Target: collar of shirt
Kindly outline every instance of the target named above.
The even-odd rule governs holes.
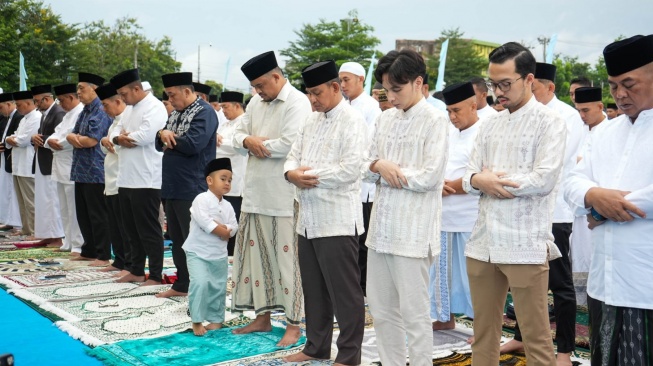
[[[52,103],[50,107],[44,111],[41,111],[41,112],[43,116],[42,118],[45,119],[53,107],[54,107],[55,103]]]
[[[468,136],[469,134],[476,133],[476,131],[478,128],[480,124],[481,120],[479,118],[473,125],[462,131],[456,129],[456,131],[460,137]]]
[[[99,98],[96,97],[92,102],[86,105],[84,105],[83,111],[90,112],[92,112],[100,108],[101,108],[101,103],[99,99]]]
[[[275,99],[270,102],[271,103],[277,101],[281,101],[285,102],[287,99],[291,91],[291,90],[295,88],[287,81],[289,80],[285,80],[285,84],[284,85]]]
[[[508,112],[510,120],[517,120],[519,119],[527,113],[538,103],[534,96],[532,96],[530,100],[523,106],[516,111],[512,113],[511,113],[506,109]]]
[[[637,119],[633,121],[630,117],[625,117],[627,118],[634,124],[642,120],[651,118],[653,115],[653,109],[648,109],[650,110],[645,110],[641,112],[640,113],[637,118]]]
[[[343,98],[335,107],[328,111],[324,113],[326,119],[330,120],[336,117],[342,110],[344,105],[347,103],[344,98]]]
[[[419,113],[424,107],[428,105],[425,98],[422,97],[420,101],[414,105],[407,111],[402,110],[400,109],[398,110],[398,114],[399,118],[404,119],[410,119]]]
[[[554,94],[551,100],[546,104],[544,104],[548,107],[553,108],[559,101],[556,95]]]
[[[17,109],[14,109],[10,114],[8,118],[10,119],[8,120],[11,120],[17,111]]]

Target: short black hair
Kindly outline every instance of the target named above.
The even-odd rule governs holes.
[[[493,50],[489,55],[489,63],[502,64],[509,60],[514,59],[515,65],[515,70],[522,78],[530,74],[534,74],[536,69],[536,60],[528,48],[516,42],[509,42]]]
[[[413,50],[408,49],[404,49],[400,51],[391,51],[380,59],[374,73],[376,80],[382,80],[383,75],[387,74],[390,81],[396,84],[406,84],[415,80],[419,77],[423,78],[426,73],[426,66],[422,55]]]
[[[592,87],[591,82],[587,77],[583,76],[579,76],[571,80],[570,84],[568,85],[578,84],[582,86],[583,87]]]
[[[485,79],[481,77],[474,77],[469,80],[470,84],[471,83],[483,92],[488,92],[487,84]]]

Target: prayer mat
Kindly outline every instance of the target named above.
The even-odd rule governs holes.
[[[433,358],[433,365],[460,366],[467,366],[472,364],[472,357],[471,353],[459,353],[453,352],[446,356],[442,357]],[[526,361],[525,356],[521,355],[504,354],[500,356],[499,366],[526,366]],[[382,362],[374,362],[371,364],[381,366]]]
[[[31,258],[29,259],[6,261],[4,262],[0,261],[0,276],[38,273],[47,272],[55,270],[62,270],[66,271],[75,269],[88,268],[88,262],[78,261],[71,261],[67,259],[59,258],[47,258],[35,259]],[[4,279],[0,277],[0,284],[8,285]],[[1,255],[7,252],[0,252]]]
[[[35,240],[31,241],[24,241],[10,242],[6,242],[6,244],[13,244],[16,248],[23,249],[32,248],[47,247],[47,244],[43,243],[42,244],[40,240]]]
[[[17,249],[15,245],[10,243],[6,243],[0,242],[0,251],[4,251],[15,250]]]
[[[116,272],[102,272],[96,269],[87,268],[89,269],[84,269],[69,271],[57,270],[32,274],[8,276],[0,276],[2,278],[11,282],[3,282],[7,284],[9,288],[18,287],[29,287],[46,286],[58,284],[73,283],[78,283],[112,278]],[[13,282],[16,286],[12,286]]]
[[[16,260],[29,259],[43,259],[56,258],[60,257],[65,259],[68,255],[67,253],[59,252],[55,251],[55,248],[32,248],[30,249],[24,249],[8,250],[0,251],[0,262],[12,261]]]
[[[282,328],[274,327],[271,332],[252,333],[245,335],[233,335],[230,328],[225,328],[208,332],[203,337],[198,337],[189,331],[151,339],[141,339],[125,341],[97,347],[86,352],[91,355],[95,356],[109,366],[128,365],[168,365],[172,366],[193,365],[221,365],[248,364],[262,358],[279,358],[281,353],[285,354],[297,352],[305,340],[304,336],[293,346],[286,348],[277,347],[276,344],[286,331]]]

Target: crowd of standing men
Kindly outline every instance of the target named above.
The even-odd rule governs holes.
[[[210,190],[208,163],[222,157],[219,169],[234,172],[224,197],[234,209],[239,229],[217,221],[208,225],[223,240],[233,258],[231,310],[255,312],[257,318],[234,334],[271,331],[271,311],[284,311],[288,327],[278,346],[294,345],[301,335],[299,325],[305,315],[307,343],[303,351],[285,358],[289,363],[330,358],[334,315],[339,322],[337,365],[360,365],[366,295],[373,319],[381,362],[390,365],[420,365],[432,365],[433,331],[455,327],[454,314],[463,313],[474,318],[473,365],[497,365],[500,353],[524,349],[530,365],[570,365],[575,345],[576,295],[573,280],[574,272],[588,272],[588,304],[590,312],[592,365],[653,365],[653,325],[652,248],[653,173],[646,141],[653,136],[653,35],[631,37],[606,46],[604,53],[611,93],[616,103],[604,110],[602,91],[580,77],[571,84],[575,109],[555,98],[555,65],[537,63],[529,50],[512,41],[489,53],[488,79],[476,78],[444,88],[441,101],[429,96],[424,59],[413,50],[391,51],[378,61],[374,98],[363,92],[365,71],[359,63],[318,62],[303,69],[302,92],[288,83],[272,51],[254,57],[241,67],[256,93],[246,107],[241,93],[224,92],[217,101],[208,86],[192,82],[192,73],[163,74],[164,100],[156,98],[134,68],[109,79],[80,71],[77,84],[35,86],[29,91],[0,94],[0,208],[0,222],[31,239],[37,239],[105,271],[117,271],[117,281],[159,285],[163,278],[162,207],[165,213],[178,280],[158,297],[185,296],[203,273],[193,268],[198,258],[186,250],[197,196]],[[505,298],[510,289],[519,324],[514,340],[499,348]],[[550,336],[548,290],[553,293],[556,327],[557,357]],[[488,90],[494,94],[500,113],[487,104]],[[191,308],[200,299],[191,291]]]

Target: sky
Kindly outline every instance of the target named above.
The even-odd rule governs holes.
[[[182,71],[192,71],[195,79],[198,69],[198,47],[200,52],[200,77],[202,81],[209,79],[224,83],[226,75],[226,88],[232,90],[247,90],[249,83],[240,70],[240,66],[252,57],[273,49],[280,63],[285,63],[278,51],[287,47],[289,42],[299,39],[295,33],[305,24],[316,24],[322,19],[333,21],[347,18],[350,10],[357,9],[359,21],[374,27],[374,34],[382,43],[376,48],[384,53],[395,48],[395,39],[434,39],[439,37],[442,30],[458,27],[464,33],[464,37],[499,43],[519,41],[534,47],[533,52],[538,61],[542,61],[542,48],[536,38],[558,35],[555,53],[579,57],[580,61],[594,64],[605,46],[621,35],[650,34],[653,30],[650,19],[653,12],[653,1],[649,0],[555,0],[541,1],[517,0],[490,1],[468,0],[449,1],[435,0],[404,0],[348,1],[344,0],[314,1],[285,0],[276,2],[261,0],[222,1],[193,0],[44,0],[65,22],[70,24],[104,20],[108,25],[123,17],[135,17],[143,28],[144,35],[151,40],[158,40],[165,36],[171,37],[176,59],[182,63]]]

